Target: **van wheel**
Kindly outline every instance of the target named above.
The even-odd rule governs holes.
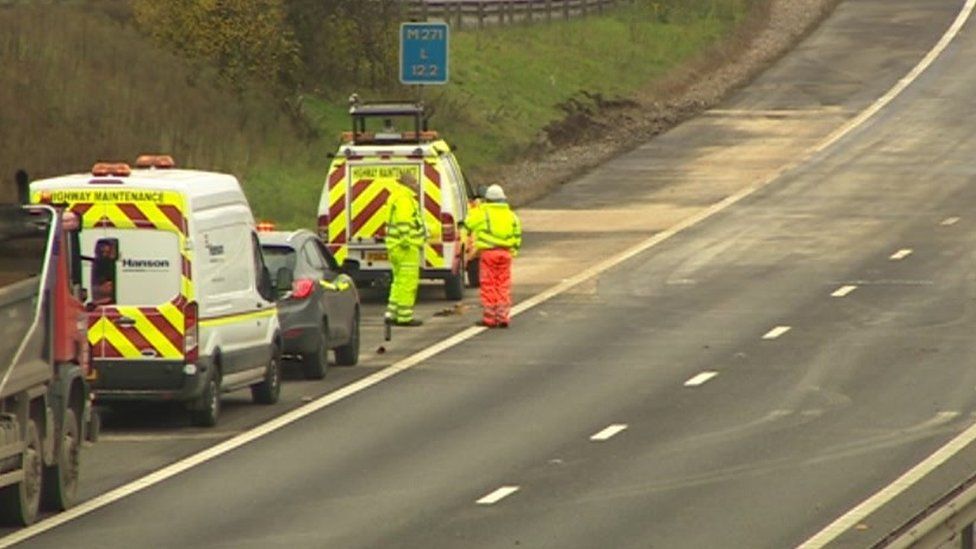
[[[480,262],[477,257],[466,263],[465,268],[467,275],[468,288],[476,288],[480,287]]]
[[[302,354],[302,367],[305,379],[323,379],[326,375],[328,364],[328,352],[329,348],[328,337],[328,327],[324,325],[321,328],[321,335],[318,347],[315,352]]]
[[[37,428],[33,419],[28,419],[26,434],[26,446],[22,454],[22,460],[24,477],[20,482],[4,487],[0,492],[0,520],[7,524],[24,526],[32,524],[37,518],[40,506],[43,471],[43,460],[41,454],[41,444]]]
[[[216,375],[209,377],[203,393],[194,403],[193,409],[191,411],[191,420],[194,425],[204,427],[211,427],[216,426],[220,411],[220,397],[219,380]]]
[[[449,274],[445,280],[445,293],[446,299],[456,301],[463,299],[463,292],[464,288],[463,281],[463,271],[456,274]]]
[[[360,314],[358,308],[354,315],[352,328],[350,334],[350,341],[345,345],[335,349],[336,364],[343,366],[352,366],[358,363],[360,348]]]
[[[266,369],[264,380],[257,384],[251,386],[252,399],[255,403],[268,405],[276,403],[279,399],[281,386],[280,383],[280,352],[275,348]]]
[[[43,485],[45,502],[45,507],[54,511],[62,511],[68,509],[74,504],[77,494],[81,445],[79,423],[74,409],[68,408],[65,412],[62,422],[61,438],[57,450],[56,462],[54,466],[45,468]]]

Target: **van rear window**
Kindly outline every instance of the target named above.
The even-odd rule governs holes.
[[[276,277],[280,268],[287,268],[294,273],[296,264],[296,253],[293,248],[286,246],[273,246],[267,245],[262,247],[262,250],[266,265],[268,268],[272,278]]]
[[[87,263],[83,270],[83,285],[92,289],[89,299],[103,305],[123,305],[156,306],[171,300],[179,295],[182,277],[182,265],[178,235],[170,231],[138,229],[111,229],[94,228],[84,230],[81,235],[81,245]]]

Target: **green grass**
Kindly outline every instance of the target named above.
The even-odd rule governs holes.
[[[746,15],[756,0],[665,0],[656,4],[647,2],[624,6],[604,15],[528,26],[498,27],[452,33],[451,39],[451,83],[424,89],[425,99],[437,109],[431,125],[459,147],[458,156],[467,172],[483,177],[494,167],[521,155],[537,140],[544,127],[565,115],[557,106],[584,91],[610,98],[625,98],[663,78],[686,61],[704,53],[736,26]],[[272,217],[289,226],[313,226],[318,196],[328,163],[325,154],[334,150],[338,133],[348,128],[346,93],[338,93],[332,98],[307,98],[304,111],[323,136],[315,146],[322,148],[309,163],[255,170],[249,175],[254,206],[260,215]],[[278,183],[288,189],[288,194],[267,192],[264,187]],[[401,87],[400,97],[416,97],[416,89]],[[364,90],[358,90],[366,100],[372,95]],[[276,196],[273,202],[264,201],[264,196]]]

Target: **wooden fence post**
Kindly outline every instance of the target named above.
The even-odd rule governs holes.
[[[421,0],[421,20],[425,22],[428,21],[429,14],[428,13],[428,7],[426,1],[427,0]]]
[[[582,0],[580,4],[581,16],[584,17],[586,16],[588,12],[588,8],[589,0]]]
[[[533,12],[535,8],[535,1],[530,1],[525,4],[526,12],[525,21],[532,24],[533,18]]]
[[[479,0],[477,4],[478,26],[479,30],[483,29],[485,24],[484,17],[485,18],[483,1]]]
[[[564,19],[568,20],[570,17],[570,11],[569,0],[560,0],[562,1],[563,9],[563,13]]]
[[[463,2],[457,2],[456,7],[456,30],[460,31],[463,27]]]
[[[546,19],[548,23],[552,21],[552,0],[545,0]]]

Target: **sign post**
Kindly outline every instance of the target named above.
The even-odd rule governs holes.
[[[448,54],[449,50],[449,27],[447,23],[437,22],[414,23],[401,23],[400,30],[400,82],[404,84],[426,85],[447,83],[449,78]]]

